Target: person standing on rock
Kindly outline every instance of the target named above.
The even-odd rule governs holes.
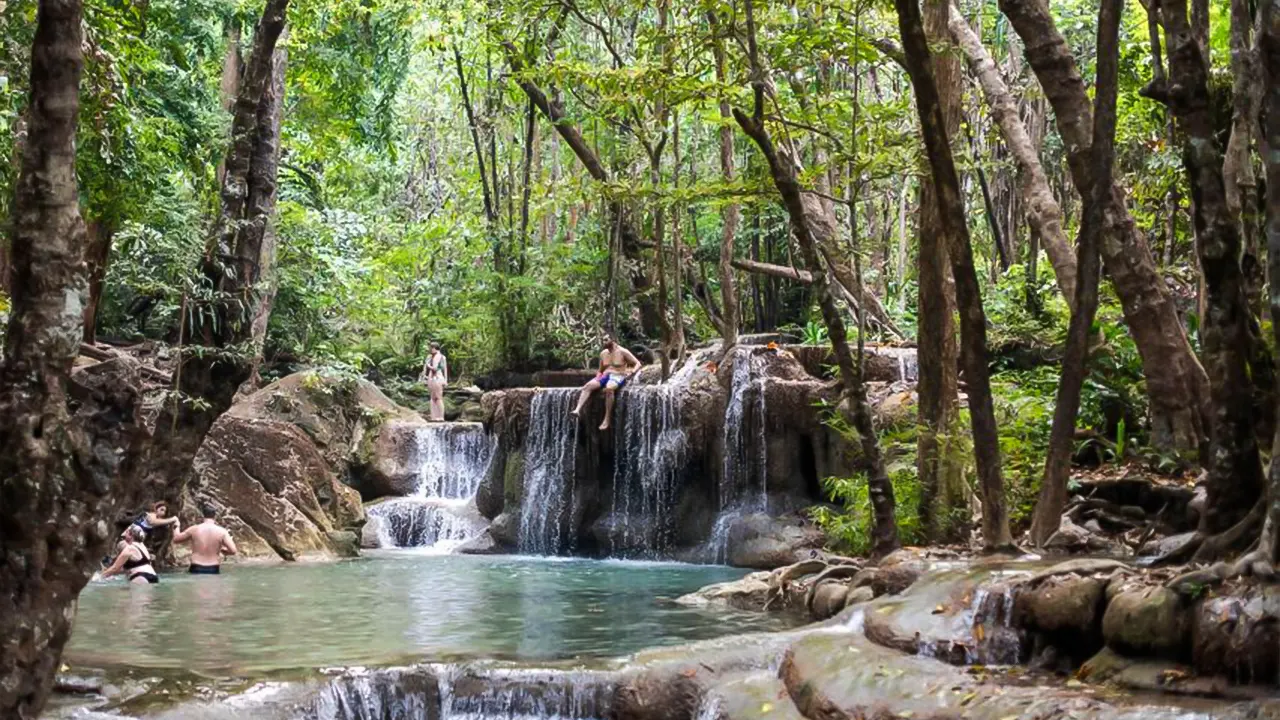
[[[618,345],[610,334],[605,334],[602,341],[603,348],[600,357],[600,367],[598,375],[582,387],[577,405],[571,413],[574,417],[578,417],[589,398],[598,389],[603,388],[605,393],[605,415],[599,430],[607,430],[610,426],[616,391],[621,389],[625,384],[642,366],[641,362],[627,349]]]
[[[439,342],[431,342],[430,347],[430,353],[425,361],[419,381],[427,383],[430,393],[430,420],[437,422],[444,420],[443,390],[448,381],[448,372],[447,359],[440,350]]]
[[[212,505],[206,504],[201,507],[204,522],[176,533],[174,543],[190,542],[192,546],[189,574],[219,574],[221,561],[223,553],[230,555],[237,554],[238,550],[228,530],[216,524],[215,520],[216,510]]]

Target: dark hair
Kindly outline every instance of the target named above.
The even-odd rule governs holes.
[[[216,518],[217,508],[213,505],[209,503],[201,505],[201,514],[203,518],[210,519]]]
[[[152,510],[155,511],[163,507],[167,509],[167,502],[163,500],[160,500],[152,503]]]
[[[439,350],[441,346],[439,342],[438,341],[434,341],[429,344],[430,348],[434,350]]]

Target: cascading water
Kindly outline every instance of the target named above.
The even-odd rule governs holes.
[[[739,346],[733,350],[734,365],[730,397],[725,411],[723,441],[723,462],[718,494],[719,514],[708,542],[709,554],[714,562],[723,563],[727,561],[728,534],[733,520],[747,513],[768,511],[767,477],[766,398],[766,378],[759,356],[748,346]]]
[[[576,403],[579,390],[573,389],[544,389],[534,396],[531,406],[523,482],[523,499],[518,540],[519,551],[526,554],[553,555],[571,550],[576,533],[572,532],[573,507],[579,420],[570,414]]]
[[[613,674],[605,672],[475,668],[449,665],[421,665],[408,668],[379,670],[351,670],[330,681],[315,701],[308,716],[317,720],[601,720],[609,716],[618,681]]]
[[[382,547],[433,547],[447,549],[474,536],[484,525],[471,509],[470,505],[493,457],[495,441],[479,423],[441,423],[421,427],[416,434],[412,463],[417,468],[418,484],[413,495],[381,503],[369,509],[369,516],[377,518],[379,539]]]
[[[615,557],[653,557],[661,555],[673,546],[675,537],[675,507],[679,474],[685,462],[687,442],[681,423],[680,387],[670,384],[630,387],[619,394],[615,411],[615,465],[613,477],[612,514],[608,536],[609,554]]]

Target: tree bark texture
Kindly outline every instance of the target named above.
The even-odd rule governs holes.
[[[216,296],[212,304],[218,320],[213,327],[200,327],[201,334],[214,345],[227,347],[250,339],[255,310],[259,303],[256,286],[261,274],[257,254],[246,246],[253,240],[248,230],[255,222],[250,201],[250,177],[258,133],[259,111],[263,96],[268,92],[275,66],[275,48],[284,30],[288,0],[268,0],[254,33],[253,45],[233,108],[231,138],[225,160],[225,171],[221,192],[221,208],[204,262],[204,274]]]
[[[925,538],[932,541],[943,541],[945,530],[960,531],[961,527],[946,527],[947,510],[960,500],[955,486],[964,482],[961,466],[947,449],[958,417],[958,353],[954,316],[955,302],[951,271],[951,246],[942,225],[936,183],[928,169],[928,157],[920,188],[920,214],[918,226],[918,283],[917,314],[919,426],[917,445],[917,469],[921,487],[918,513]],[[958,89],[960,78],[958,63],[948,56],[938,64],[939,98],[942,108],[944,130],[949,138],[958,129],[961,114]],[[925,0],[925,31],[934,42],[946,38],[949,9],[948,0]]]
[[[1190,183],[1199,257],[1204,279],[1206,310],[1201,329],[1204,358],[1211,382],[1211,450],[1207,486],[1208,499],[1200,528],[1207,534],[1221,534],[1245,517],[1259,497],[1263,487],[1261,460],[1253,426],[1252,383],[1249,367],[1252,344],[1250,329],[1251,320],[1239,258],[1242,247],[1237,219],[1228,205],[1221,149],[1216,138],[1208,88],[1209,64],[1188,20],[1186,0],[1163,0],[1161,16],[1166,30],[1169,80],[1168,105],[1184,134],[1183,160]]]
[[[578,129],[568,118],[560,103],[547,95],[527,74],[526,64],[513,44],[503,43],[516,82],[552,125],[560,137],[566,142],[592,178],[605,185],[610,181],[610,174]],[[657,337],[660,333],[660,317],[652,294],[653,282],[646,270],[647,265],[642,255],[642,244],[630,214],[620,200],[611,197],[607,199],[611,224],[619,231],[621,250],[627,261],[629,277],[639,312],[642,332],[648,337]]]
[[[84,255],[88,273],[88,293],[83,314],[83,342],[92,343],[96,341],[96,324],[102,296],[113,237],[113,228],[103,222],[95,221],[86,224],[86,241]]]
[[[1104,234],[1101,249],[1104,266],[1115,286],[1127,322],[1143,360],[1152,422],[1152,441],[1157,447],[1183,452],[1201,450],[1207,427],[1208,377],[1192,351],[1172,300],[1154,263],[1146,239],[1124,206],[1123,192],[1114,186],[1104,214]],[[1054,111],[1058,128],[1068,153],[1068,163],[1074,185],[1083,197],[1089,190],[1089,152],[1092,128],[1092,107],[1071,51],[1052,19],[1046,0],[1000,0],[1000,7],[1023,42],[1027,58]]]
[[[861,364],[855,359],[847,338],[847,330],[813,230],[810,225],[811,204],[805,202],[806,196],[796,175],[796,163],[776,147],[764,120],[765,84],[757,54],[752,2],[746,0],[747,39],[753,76],[754,110],[751,116],[734,107],[733,114],[738,124],[760,149],[789,217],[800,252],[818,290],[819,305],[837,361],[844,395],[840,408],[858,435],[868,475],[868,491],[873,512],[872,555],[882,557],[900,546],[896,523],[893,487],[888,477],[862,377]]]
[[[281,136],[287,63],[287,49],[278,46],[274,53],[270,84],[260,100],[248,182],[248,222],[243,231],[244,239],[238,250],[241,255],[238,261],[245,270],[256,269],[256,281],[262,284],[252,311],[250,334],[252,353],[250,378],[244,390],[250,392],[257,389],[259,368],[262,362],[266,336],[278,284],[272,276],[277,251],[275,219],[277,201],[278,173],[281,156]]]
[[[1088,348],[1098,301],[1100,262],[1098,250],[1102,229],[1104,209],[1112,182],[1118,77],[1119,29],[1124,0],[1103,0],[1099,12],[1097,46],[1097,67],[1091,173],[1093,185],[1086,199],[1077,252],[1079,275],[1059,382],[1043,479],[1030,530],[1032,543],[1043,547],[1059,528],[1067,497],[1067,488],[1081,389],[1087,373]]]
[[[1259,4],[1259,15],[1257,44],[1260,74],[1264,89],[1261,108],[1263,122],[1260,139],[1265,175],[1265,227],[1270,308],[1273,338],[1280,341],[1280,0],[1263,0]],[[1267,514],[1259,547],[1272,563],[1280,561],[1280,460],[1280,427],[1273,440],[1268,482]]]
[[[139,423],[136,367],[120,362],[109,382],[73,379],[71,371],[81,343],[86,274],[83,258],[85,231],[78,207],[75,154],[79,83],[82,67],[82,8],[80,0],[43,0],[39,3],[31,59],[28,131],[12,208],[12,306],[0,375],[0,718],[35,718],[47,701],[74,616],[75,598],[92,573],[114,530],[102,520],[131,499],[133,472],[142,431]]]
[[[1040,161],[1038,152],[1022,120],[1016,103],[993,60],[978,36],[953,4],[949,24],[951,35],[964,53],[971,73],[977,79],[1005,142],[1015,161],[1022,202],[1028,222],[1040,238],[1056,277],[1059,288],[1068,303],[1074,303],[1077,272],[1077,263],[1064,228],[1062,211],[1053,193]]]
[[[941,228],[948,240],[960,320],[962,360],[968,389],[970,413],[983,510],[984,546],[999,551],[1013,546],[1005,503],[997,430],[989,374],[986,338],[986,320],[963,206],[960,185],[946,131],[946,122],[934,75],[933,61],[917,0],[895,0],[905,57],[915,94],[922,132],[937,193]]]

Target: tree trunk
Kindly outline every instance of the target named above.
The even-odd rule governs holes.
[[[1182,157],[1190,182],[1199,256],[1205,283],[1207,311],[1202,320],[1201,334],[1205,361],[1211,382],[1212,433],[1206,507],[1200,527],[1205,534],[1221,534],[1243,519],[1259,498],[1263,485],[1261,461],[1253,427],[1252,384],[1249,369],[1252,342],[1245,280],[1239,262],[1241,242],[1237,219],[1229,207],[1223,173],[1223,157],[1216,138],[1208,86],[1209,64],[1188,21],[1186,0],[1162,0],[1162,15],[1167,37],[1169,84],[1165,97],[1186,138]]]
[[[893,488],[888,477],[865,390],[860,363],[856,361],[848,342],[846,327],[836,299],[836,290],[830,283],[810,219],[811,208],[796,176],[797,163],[794,157],[779,150],[774,144],[764,120],[765,83],[757,52],[752,0],[746,0],[746,17],[750,64],[753,74],[754,111],[750,116],[735,108],[733,114],[738,124],[760,149],[768,164],[771,176],[787,211],[801,254],[818,290],[818,301],[840,372],[844,398],[839,407],[858,434],[868,476],[868,489],[873,511],[872,555],[882,557],[900,546],[896,524]]]
[[[75,602],[114,533],[102,519],[134,499],[135,464],[141,437],[136,366],[124,363],[83,380],[70,374],[81,343],[86,276],[83,260],[85,229],[79,213],[75,158],[79,82],[82,68],[82,8],[80,0],[43,0],[39,3],[31,58],[27,133],[12,208],[12,305],[0,373],[0,677],[0,718],[36,718],[47,701],[71,626]]]
[[[513,44],[506,42],[503,46],[518,85],[552,124],[559,136],[566,142],[592,178],[603,184],[610,182],[610,175],[593,149],[588,145],[578,129],[567,117],[559,102],[549,97],[527,75],[526,64]],[[620,200],[610,197],[608,201],[610,223],[619,231],[621,251],[629,267],[630,280],[639,312],[642,332],[648,337],[658,337],[661,331],[660,318],[652,293],[653,282],[646,270],[647,265],[642,255],[642,243],[629,214]]]
[[[1265,234],[1267,241],[1267,266],[1270,295],[1269,302],[1274,340],[1280,341],[1280,274],[1280,0],[1262,0],[1259,6],[1259,33],[1256,40],[1260,62],[1260,79],[1266,89],[1261,108],[1263,123],[1260,139],[1265,175]],[[1280,428],[1278,428],[1272,444],[1266,519],[1259,548],[1271,563],[1280,562],[1280,460]]]
[[[217,295],[213,309],[219,318],[214,327],[204,326],[197,329],[217,346],[228,347],[251,338],[253,321],[259,304],[255,287],[259,278],[258,256],[248,244],[261,237],[247,232],[256,222],[250,202],[250,175],[257,142],[260,104],[271,83],[275,65],[275,48],[284,28],[288,0],[268,0],[254,34],[253,47],[233,109],[231,139],[225,161],[225,173],[221,193],[221,208],[204,261],[204,275]]]
[[[94,221],[86,224],[86,243],[84,257],[88,272],[88,294],[83,313],[83,341],[91,344],[96,341],[96,329],[97,317],[100,307],[114,231],[111,227],[100,221]]]
[[[1005,503],[997,430],[989,376],[986,339],[986,320],[963,205],[960,184],[949,144],[944,113],[934,76],[933,63],[917,0],[895,0],[906,63],[912,80],[920,122],[937,195],[941,230],[948,241],[960,320],[962,356],[968,391],[970,413],[982,500],[984,546],[991,550],[1003,550],[1013,546]]]
[[[1153,261],[1145,238],[1124,206],[1123,193],[1115,186],[1105,209],[1102,258],[1123,306],[1125,317],[1143,360],[1152,420],[1152,442],[1156,447],[1181,452],[1201,450],[1206,426],[1207,375],[1192,352],[1174,304]],[[1054,24],[1046,0],[1000,0],[1000,7],[1025,45],[1026,56],[1054,111],[1060,135],[1068,151],[1068,163],[1075,187],[1082,194],[1088,193],[1092,113],[1086,90],[1067,43]]]
[[[918,512],[924,537],[932,541],[958,537],[964,530],[960,527],[946,527],[947,509],[958,504],[956,486],[963,484],[963,470],[947,450],[948,438],[958,419],[958,355],[954,319],[955,301],[951,273],[950,245],[942,226],[936,183],[927,171],[921,181],[918,239],[918,297],[917,314],[919,426],[917,445],[917,468],[921,486]],[[954,58],[946,57],[939,64],[939,92],[944,120],[944,130],[949,137],[958,129],[961,112],[958,93],[959,69]],[[947,0],[925,0],[926,31],[934,42],[946,38],[949,6]]]
[[[260,284],[249,330],[252,352],[250,377],[241,393],[256,391],[259,382],[258,373],[262,361],[269,320],[278,286],[272,274],[277,250],[275,216],[277,202],[278,172],[281,155],[281,133],[288,51],[282,47],[275,49],[270,83],[260,101],[249,175],[247,212],[250,220],[243,231],[244,237],[240,248],[240,265],[246,271],[252,271],[255,284]]]
[[[1077,267],[1080,273],[1057,393],[1043,480],[1030,531],[1032,542],[1043,547],[1060,526],[1061,516],[1067,500],[1067,487],[1081,390],[1087,371],[1088,347],[1098,300],[1100,261],[1098,250],[1102,228],[1104,207],[1111,187],[1116,117],[1119,27],[1124,0],[1103,0],[1099,12],[1097,42],[1097,71],[1091,169],[1092,187],[1085,200],[1084,215],[1079,235]]]
[[[978,37],[956,7],[952,5],[949,27],[952,36],[965,55],[970,71],[979,82],[992,114],[1015,161],[1020,189],[1028,222],[1040,238],[1056,276],[1059,288],[1068,303],[1074,303],[1077,266],[1063,224],[1063,215],[1042,168],[1038,153],[1020,116],[1017,105],[994,62]]]

